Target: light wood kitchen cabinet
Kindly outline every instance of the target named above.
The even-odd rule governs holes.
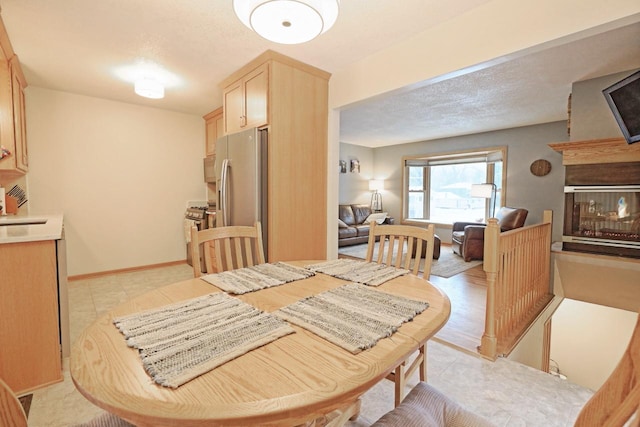
[[[0,244],[0,311],[1,315],[0,330],[0,377],[19,395],[62,380],[61,327],[59,300],[57,249],[55,240],[45,240]]]
[[[261,111],[265,119],[247,114],[246,128],[268,125],[268,180],[267,261],[325,259],[327,252],[327,189],[328,87],[329,73],[272,51],[267,51],[226,79],[221,84],[225,94],[223,105],[226,124],[230,123],[231,110],[244,102],[249,106],[247,111]],[[233,91],[243,92],[247,100],[238,102]]]
[[[238,79],[226,85],[223,90],[223,102],[225,130],[225,134],[231,134],[247,128],[257,127],[268,124],[268,99],[269,77],[268,64],[265,63],[258,66]]]
[[[18,57],[14,52],[9,41],[4,25],[0,19],[0,145],[7,150],[10,154],[0,159],[0,183],[9,179],[24,175],[28,170],[28,156],[26,132],[25,103],[24,91],[27,83],[21,68]]]
[[[205,133],[206,137],[205,154],[207,156],[211,156],[215,155],[215,147],[217,139],[224,135],[224,123],[223,108],[221,107],[203,116],[205,123]]]

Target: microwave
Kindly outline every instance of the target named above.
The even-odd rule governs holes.
[[[215,156],[208,156],[203,159],[204,175],[204,181],[207,183],[216,183],[215,164]]]

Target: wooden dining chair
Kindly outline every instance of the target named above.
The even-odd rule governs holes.
[[[404,225],[379,225],[375,222],[371,222],[370,227],[366,261],[373,262],[410,270],[412,274],[417,276],[421,269],[423,259],[422,272],[424,278],[429,279],[434,247],[434,225],[430,224],[427,228]],[[374,253],[377,248],[377,254],[374,260]]]
[[[640,427],[640,313],[627,348],[617,366],[600,388],[596,391],[583,407],[575,422],[574,427]],[[405,400],[393,410],[382,416],[372,427],[401,427],[431,425],[482,426],[492,426],[489,421],[471,412],[426,383],[420,382],[407,396]]]
[[[256,222],[254,226],[233,226],[221,227],[199,230],[195,227],[191,227],[191,249],[194,277],[200,277],[202,273],[202,267],[200,263],[200,245],[204,248],[203,259],[205,263],[207,273],[221,272],[265,263],[265,259],[262,236],[262,228],[260,222]],[[213,261],[215,257],[215,267]]]
[[[27,427],[27,416],[18,398],[4,381],[0,378],[0,426],[7,427]]]
[[[27,416],[23,407],[18,398],[10,387],[0,378],[0,426],[5,427],[28,427]],[[132,427],[134,426],[113,414],[106,412],[85,423],[75,425],[74,427]]]
[[[434,247],[434,225],[430,224],[427,228],[403,225],[378,225],[372,221],[370,230],[366,261],[373,262],[410,270],[417,277],[422,263],[423,278],[429,279]],[[427,362],[426,345],[422,344],[418,349],[418,356],[409,364],[411,356],[398,365],[386,378],[395,383],[395,407],[399,405],[403,399],[406,383],[413,373],[419,368],[420,381],[426,381]],[[374,260],[374,253],[377,245],[377,255]]]

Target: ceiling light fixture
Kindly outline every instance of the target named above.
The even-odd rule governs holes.
[[[134,87],[135,93],[143,97],[154,99],[160,99],[164,97],[164,86],[161,82],[156,79],[149,77],[143,77],[135,81],[135,85]]]
[[[253,30],[265,39],[282,44],[297,44],[309,41],[330,29],[337,19],[339,8],[339,0],[233,0],[234,11],[242,23]]]

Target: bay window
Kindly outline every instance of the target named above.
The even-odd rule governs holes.
[[[506,147],[458,153],[420,156],[404,158],[403,218],[407,220],[426,220],[437,223],[450,224],[456,221],[483,221],[489,217],[490,207],[494,204],[501,207],[504,194],[504,160],[506,156]],[[470,193],[472,184],[482,183],[494,183],[497,190],[491,199],[472,197]]]

